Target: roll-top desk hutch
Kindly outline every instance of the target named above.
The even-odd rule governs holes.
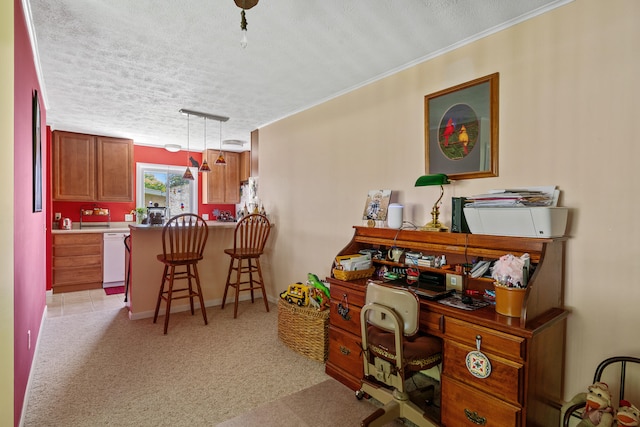
[[[363,249],[374,248],[384,252],[394,246],[426,254],[445,255],[448,265],[467,264],[474,260],[495,260],[508,253],[518,256],[528,252],[533,270],[527,289],[521,317],[509,317],[496,313],[493,304],[470,312],[430,300],[421,299],[420,331],[442,338],[443,342],[443,360],[441,374],[441,409],[430,416],[432,424],[452,427],[481,425],[501,427],[514,426],[550,426],[559,424],[559,410],[562,398],[566,319],[569,313],[563,308],[563,287],[565,238],[527,238],[360,227],[356,226],[353,238],[338,255],[353,254]],[[325,369],[328,374],[354,390],[359,390],[363,371],[360,331],[360,309],[364,303],[367,278],[347,281],[329,277],[331,297],[329,337],[329,354]],[[466,368],[466,355],[476,349],[477,336],[481,343],[481,350],[491,361],[491,374],[483,380],[474,376]],[[491,278],[472,278],[467,275],[464,279],[466,289],[494,289]],[[380,259],[373,263],[401,267],[405,265]],[[449,270],[419,267],[424,271],[445,274]]]

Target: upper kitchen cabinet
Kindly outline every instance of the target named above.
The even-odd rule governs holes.
[[[52,200],[57,201],[97,201],[128,202],[133,201],[133,140],[90,135],[60,131],[53,131],[52,165]]]
[[[97,183],[96,181],[97,200],[102,201],[125,202],[133,201],[133,185],[134,181],[133,172],[133,167],[134,157],[132,140],[124,139],[100,137],[96,137]]]
[[[240,153],[240,182],[244,182],[248,181],[248,180],[251,175],[251,151],[245,151]]]
[[[224,155],[226,162],[226,166],[215,165],[215,161],[218,156],[218,150],[206,150],[206,157],[212,171],[203,175],[203,202],[209,204],[213,203],[236,204],[240,202],[240,153],[234,152],[225,152]]]

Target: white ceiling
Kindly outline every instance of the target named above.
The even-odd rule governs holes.
[[[262,0],[246,13],[248,24],[248,47],[240,47],[240,9],[230,0],[22,0],[29,6],[37,45],[48,123],[54,129],[130,138],[137,144],[159,146],[169,143],[187,146],[187,118],[177,111],[182,108],[230,117],[222,126],[222,138],[247,141],[243,149],[248,149],[251,131],[375,80],[567,3],[567,0]],[[191,116],[189,144],[192,150],[202,150],[204,143],[203,119]],[[218,122],[207,121],[207,147],[219,148],[220,130]]]

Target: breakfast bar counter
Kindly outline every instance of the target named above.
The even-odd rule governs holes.
[[[128,301],[130,319],[137,319],[153,317],[162,278],[164,264],[157,260],[157,255],[162,253],[162,235],[163,225],[143,225],[133,224],[129,226],[131,237],[131,274]],[[224,249],[233,247],[234,233],[236,222],[229,222],[206,221],[209,227],[208,237],[203,256],[203,260],[198,263],[198,269],[203,294],[206,306],[221,305],[229,264],[229,257],[224,253]],[[175,301],[171,312],[189,310],[189,299]],[[164,304],[161,308],[161,314],[164,309]]]

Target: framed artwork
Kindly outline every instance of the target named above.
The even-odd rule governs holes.
[[[454,180],[498,176],[498,97],[499,73],[489,75],[425,96],[425,172],[429,174],[442,173]]]
[[[33,119],[32,132],[32,142],[33,160],[32,164],[33,186],[33,212],[42,212],[42,158],[41,135],[41,118],[38,91],[34,90],[32,102],[32,115]]]
[[[391,194],[391,190],[369,190],[363,214],[363,220],[385,221],[386,220]]]

